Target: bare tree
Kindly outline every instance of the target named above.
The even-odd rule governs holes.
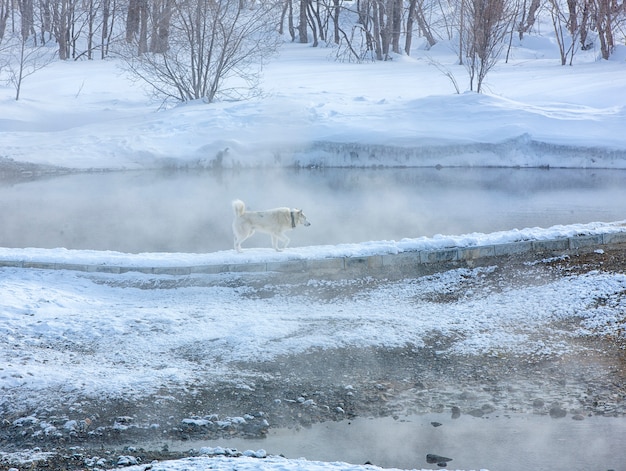
[[[561,61],[561,65],[566,65],[569,57],[569,63],[571,66],[575,54],[578,34],[579,30],[574,2],[568,0],[568,8],[567,12],[563,11],[559,0],[549,0],[550,12],[556,39],[560,54]]]
[[[461,39],[461,53],[465,58],[464,63],[470,78],[470,90],[474,90],[474,85],[477,92],[481,93],[484,80],[487,74],[497,62],[501,51],[504,46],[508,29],[511,25],[512,18],[507,9],[506,0],[465,0],[463,14],[463,28],[460,33]]]
[[[7,45],[7,49],[10,53],[5,66],[7,71],[8,81],[16,90],[15,99],[17,102],[21,96],[22,86],[25,79],[51,63],[55,57],[54,51],[50,48],[44,45],[36,45],[32,39],[26,38],[21,34],[13,36],[10,41],[11,43]]]
[[[365,38],[367,42],[366,49],[374,52],[376,60],[389,60],[391,52],[400,53],[399,40],[400,36],[402,12],[402,2],[397,0],[364,0],[358,4],[358,11],[359,23],[366,33]]]
[[[298,32],[299,42],[305,44],[303,43],[308,43],[307,12],[307,7],[310,0],[299,0],[299,17]]]
[[[52,31],[58,45],[58,54],[60,60],[68,60],[71,56],[71,36],[72,20],[74,12],[75,0],[59,0],[51,3],[50,4],[52,15]]]
[[[152,17],[152,30],[150,42],[150,52],[161,53],[166,52],[169,46],[169,42],[170,26],[172,14],[173,0],[153,0],[151,13]]]
[[[431,28],[431,26],[426,20],[423,5],[424,7],[424,0],[409,0],[406,25],[405,45],[404,49],[406,54],[410,55],[413,31],[413,23],[417,22],[420,32],[423,34],[427,41],[429,48],[435,45],[437,41]]]
[[[21,25],[20,29],[23,39],[26,40],[34,31],[34,19],[35,21],[34,5],[32,0],[18,0],[17,5],[18,3],[19,8],[21,21]]]
[[[589,5],[592,10],[595,20],[594,25],[600,44],[600,51],[603,59],[608,59],[612,53],[615,46],[615,42],[614,38],[616,30],[624,20],[626,9],[626,5],[622,0],[621,4],[618,0],[588,0]]]
[[[100,47],[101,51],[101,58],[104,59],[108,55],[111,38],[113,37],[113,33],[117,9],[117,0],[102,0],[102,19],[100,35],[101,37]]]
[[[142,54],[148,51],[148,27],[149,5],[148,0],[129,0],[126,21],[126,39],[128,43],[132,43],[136,45],[138,54]]]
[[[280,2],[264,1],[247,4],[243,1],[221,0],[171,0],[172,12],[169,28],[169,45],[165,51],[136,53],[128,51],[123,54],[129,69],[139,78],[146,82],[156,97],[165,102],[176,101],[183,102],[200,99],[210,103],[217,99],[240,99],[258,93],[259,68],[276,51],[281,39],[275,30],[281,11]],[[133,44],[142,40],[140,34]]]
[[[12,4],[11,0],[0,0],[0,44],[4,37],[6,29],[8,19],[12,8]]]
[[[537,12],[541,4],[541,0],[523,0],[522,4],[520,8],[521,17],[517,25],[517,29],[519,36],[520,41],[524,34],[530,30],[534,25],[536,21]]]

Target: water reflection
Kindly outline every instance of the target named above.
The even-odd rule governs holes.
[[[626,422],[623,418],[587,417],[580,422],[571,418],[555,419],[545,415],[514,414],[479,419],[464,414],[458,419],[451,419],[449,414],[430,414],[393,419],[389,417],[372,419],[360,418],[338,422],[328,422],[297,430],[290,429],[274,430],[263,440],[238,439],[168,443],[169,449],[182,451],[218,446],[235,448],[241,451],[264,449],[270,454],[282,454],[289,458],[303,458],[330,462],[341,461],[360,465],[368,461],[380,467],[406,469],[435,469],[436,465],[426,463],[426,454],[435,454],[452,458],[448,465],[449,469],[481,469],[515,471],[544,470],[592,470],[621,469],[626,460],[626,450],[623,446],[623,438],[626,433]],[[432,421],[442,425],[435,427]]]
[[[341,169],[307,170],[280,169],[212,172],[129,172],[72,175],[22,182],[0,181],[0,197],[3,203],[0,245],[7,247],[62,247],[80,249],[116,250],[127,252],[162,251],[207,252],[232,248],[230,200],[242,198],[251,209],[265,209],[277,206],[289,206],[303,208],[313,226],[298,229],[291,234],[292,246],[347,243],[473,232],[489,232],[536,226],[621,220],[626,218],[626,172],[611,170],[467,169]],[[257,234],[247,241],[246,247],[270,247],[269,236]]]

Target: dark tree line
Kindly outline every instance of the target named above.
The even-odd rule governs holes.
[[[116,26],[114,19],[118,17],[119,0],[0,0],[0,45],[16,38],[32,47],[47,46],[53,45],[56,49],[59,59],[63,60],[85,58],[94,59],[98,50],[100,59],[109,54],[109,48]]]
[[[566,33],[574,51],[593,47],[596,37],[601,56],[607,60],[616,44],[615,35],[624,41],[623,25],[626,19],[626,2],[621,0],[372,0],[285,0],[284,13],[281,25],[281,32],[286,21],[293,40],[295,23],[299,42],[310,42],[315,46],[321,41],[343,44],[359,60],[369,55],[378,60],[388,60],[392,52],[410,54],[413,37],[417,35],[425,39],[428,48],[440,41],[459,38],[459,55],[475,52],[480,56],[488,48],[492,54],[495,48],[489,44],[492,40],[506,45],[506,36],[517,33],[520,38],[534,27],[539,11],[549,12],[552,17],[558,16],[555,34],[565,40],[559,29]]]
[[[524,35],[534,26],[539,11],[548,12],[570,37],[575,37],[581,49],[588,49],[596,39],[602,57],[607,59],[616,43],[616,36],[623,40],[622,28],[626,14],[626,8],[624,0],[344,0],[272,0],[281,11],[276,21],[276,32],[288,34],[292,40],[313,45],[333,43],[353,50],[357,60],[369,55],[377,60],[388,60],[392,54],[410,53],[414,36],[424,37],[430,47],[441,40],[467,36],[468,25],[476,27],[475,35],[485,35],[485,23],[506,23],[507,32]],[[138,53],[167,51],[171,31],[182,20],[177,14],[185,0],[0,0],[0,44],[9,36],[19,36],[35,45],[56,44],[59,60],[104,58],[110,54],[112,43],[122,40],[137,43]],[[250,0],[228,0],[248,7],[257,2]],[[210,6],[215,0],[203,0],[195,3]]]

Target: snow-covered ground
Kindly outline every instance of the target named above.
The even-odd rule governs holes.
[[[325,165],[360,166],[383,165],[492,165],[626,168],[626,138],[622,130],[626,115],[625,46],[619,46],[610,61],[597,61],[594,51],[578,52],[574,66],[560,66],[555,45],[549,38],[528,37],[513,49],[509,63],[501,63],[487,75],[486,94],[456,93],[449,80],[424,57],[429,56],[454,73],[462,91],[467,87],[467,73],[446,43],[383,63],[350,64],[334,62],[331,49],[314,49],[302,44],[285,44],[278,57],[267,66],[263,74],[264,96],[254,101],[206,104],[195,102],[158,112],[158,103],[150,103],[139,86],[122,73],[115,60],[54,63],[24,81],[21,99],[16,103],[11,87],[0,88],[2,148],[0,156],[16,160],[83,168],[147,168],[169,165],[210,165],[221,155],[223,165]]]
[[[472,355],[489,353],[535,351],[540,354],[560,353],[561,347],[556,335],[551,344],[537,343],[531,333],[561,318],[583,316],[590,329],[601,327],[609,334],[617,334],[621,328],[619,292],[626,289],[625,275],[593,273],[532,287],[511,287],[504,292],[490,292],[479,295],[471,292],[452,309],[444,304],[426,302],[415,305],[415,298],[426,292],[444,291],[468,279],[481,278],[485,268],[455,270],[431,277],[377,284],[348,299],[329,302],[308,293],[334,284],[313,280],[296,290],[302,294],[279,295],[259,300],[254,287],[228,283],[236,274],[191,275],[173,284],[174,276],[133,273],[115,274],[12,268],[3,268],[0,281],[1,361],[0,389],[20,395],[12,400],[31,407],[52,398],[51,391],[105,398],[127,394],[148,395],[163,387],[173,388],[209,378],[226,380],[234,374],[228,363],[240,361],[269,360],[278,356],[301,353],[314,348],[421,345],[432,332],[461,335],[464,340],[456,342],[449,352]],[[28,253],[39,260],[72,260],[109,265],[129,262],[133,265],[166,266],[172,263],[210,263],[211,256],[187,254],[148,254],[130,255],[58,250],[30,250],[4,250],[3,256]],[[278,256],[268,250],[248,250],[241,260],[255,262],[274,259]],[[358,255],[388,251],[390,246],[363,243],[343,253],[353,255],[359,246]],[[316,251],[310,247],[279,254],[282,258],[315,257]],[[201,365],[183,355],[173,353],[193,347],[206,358]],[[615,298],[617,305],[592,306],[598,298]],[[351,281],[336,282],[336,289],[350,289]],[[319,257],[326,257],[328,248],[320,248]]]
[[[382,469],[372,465],[356,465],[343,462],[328,462],[310,461],[302,459],[289,460],[278,456],[272,456],[261,459],[255,457],[247,456],[237,458],[213,457],[198,457],[167,463],[155,464],[151,469],[155,471],[203,471],[209,469],[219,471],[236,470],[247,471],[257,471],[261,470],[274,471],[300,471],[304,470],[311,471],[374,471]],[[145,464],[123,468],[129,471],[145,471]],[[249,451],[249,454],[262,454],[263,450]],[[394,468],[384,468],[392,471]]]
[[[263,279],[269,275],[238,274],[172,276],[129,272],[121,274],[14,268],[0,268],[0,387],[6,412],[36,410],[50,403],[79,403],[82,399],[143,398],[160,391],[179,392],[190,386],[210,387],[213,382],[232,382],[234,389],[255,389],[255,376],[235,365],[303,353],[308,350],[374,347],[401,348],[407,344],[420,348],[433,336],[456,339],[440,351],[440,355],[503,357],[531,354],[534,359],[549,359],[573,353],[572,337],[617,336],[624,330],[626,275],[597,272],[561,278],[544,277],[540,268],[529,283],[513,277],[495,288],[482,287],[481,282],[495,268],[458,269],[424,277],[375,281],[369,280],[282,279],[283,286],[267,297]],[[99,264],[128,263],[153,266],[207,261],[204,254],[125,254],[33,249],[4,251],[3,255],[45,260],[75,260]],[[315,469],[326,466],[341,469],[358,469],[354,465],[268,458],[220,459],[202,457],[157,465],[152,469],[172,470],[230,469],[243,466],[270,470]],[[611,225],[593,225],[535,231],[536,235],[593,232],[601,228],[611,230]],[[244,257],[253,262],[277,257],[268,250],[249,249]],[[368,253],[372,247],[385,252],[389,245],[364,244],[351,246],[349,253]],[[279,257],[311,257],[316,253],[313,247],[292,250]],[[439,303],[437,296],[456,292],[459,299],[452,303]],[[501,239],[505,234],[467,237],[475,242]],[[41,433],[56,434],[55,428],[42,421]],[[575,321],[580,326],[574,332],[558,327]],[[24,421],[38,422],[37,417],[21,417]],[[317,255],[326,256],[325,247]],[[513,239],[516,231],[505,235]],[[227,252],[216,257],[232,256]]]
[[[549,40],[531,38],[513,50],[511,63],[498,65],[487,77],[487,94],[455,93],[450,82],[418,52],[386,63],[346,64],[331,61],[329,50],[288,43],[263,74],[265,97],[245,103],[191,103],[159,112],[137,86],[120,73],[114,60],[54,63],[25,80],[20,101],[14,102],[11,88],[0,87],[0,158],[75,168],[125,169],[199,165],[210,167],[221,154],[223,166],[320,165],[333,166],[424,165],[600,167],[626,169],[626,63],[619,49],[611,61],[597,61],[592,53],[580,53],[575,67],[561,67]],[[181,286],[169,287],[175,276],[132,273],[119,275],[0,267],[0,388],[5,406],[28,409],[55,398],[142,396],[159,389],[211,378],[245,383],[254,379],[235,376],[228,363],[240,360],[265,360],[310,349],[351,346],[419,344],[431,331],[463,334],[450,351],[470,355],[534,350],[539,355],[560,355],[568,346],[556,329],[552,343],[538,342],[532,332],[551,328],[558,319],[582,318],[579,336],[600,332],[616,336],[623,327],[625,275],[594,272],[531,286],[508,286],[501,292],[471,293],[452,306],[414,300],[420,295],[481,278],[487,268],[456,270],[429,277],[378,284],[332,304],[310,296],[255,297],[251,287],[226,282],[234,275],[200,275],[188,277]],[[245,262],[298,258],[358,255],[544,237],[580,231],[576,226],[542,230],[521,228],[492,235],[477,234],[294,249],[281,254],[252,249],[239,256],[230,251],[211,254],[129,254],[32,248],[0,250],[2,260],[35,260],[98,264],[167,265]],[[253,469],[283,470],[362,469],[354,465],[254,458],[195,459],[153,466],[154,470]],[[465,84],[465,72],[444,44],[429,51]],[[202,365],[174,353],[192,347],[206,357]],[[311,292],[324,281],[310,281]],[[592,233],[598,226],[582,228]]]

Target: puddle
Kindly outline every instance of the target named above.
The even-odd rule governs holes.
[[[217,447],[234,448],[240,451],[264,449],[270,454],[281,454],[288,458],[302,458],[332,462],[341,461],[356,464],[371,463],[385,468],[416,469],[424,468],[437,469],[437,464],[427,464],[426,455],[431,454],[452,458],[447,467],[451,469],[487,469],[491,471],[566,470],[625,470],[626,448],[623,441],[626,436],[626,418],[586,417],[582,420],[573,420],[571,416],[559,419],[531,414],[512,414],[483,418],[468,416],[452,419],[449,414],[429,414],[398,418],[358,419],[317,424],[309,428],[272,430],[266,439],[237,439],[210,441],[171,442],[167,444],[171,451],[198,450],[203,447]]]

